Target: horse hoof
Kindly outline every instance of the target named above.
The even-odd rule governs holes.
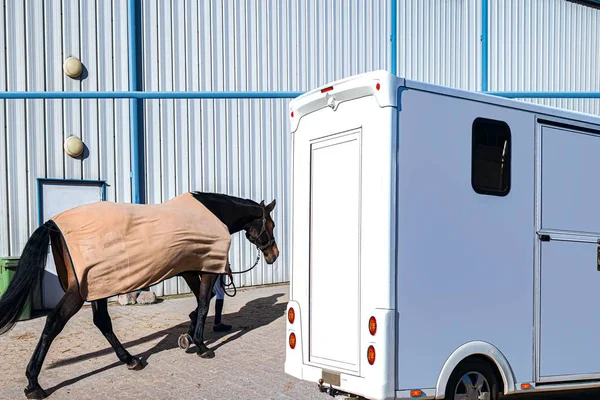
[[[24,390],[25,394],[28,399],[43,399],[47,397],[47,393],[41,388],[40,387],[36,388],[30,389],[27,388]]]
[[[192,341],[192,339],[190,335],[186,333],[187,334],[183,334],[179,337],[178,342],[179,347],[183,350],[187,350],[190,346]]]
[[[199,357],[206,359],[210,359],[215,357],[215,354],[213,350],[208,349],[207,351],[201,352],[200,351],[197,353]]]
[[[144,364],[143,363],[140,359],[136,358],[133,361],[132,359],[132,363],[127,365],[128,369],[130,370],[134,370],[136,371],[141,370],[144,368]]]

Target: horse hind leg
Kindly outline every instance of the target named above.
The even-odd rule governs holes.
[[[212,292],[216,279],[217,275],[209,274],[203,274],[201,281],[198,299],[198,307],[196,324],[193,339],[194,342],[198,348],[197,354],[203,358],[213,358],[215,355],[213,350],[211,350],[205,345],[203,340],[205,323],[208,312]]]
[[[28,385],[24,390],[26,397],[32,399],[45,398],[47,394],[45,392],[38,383],[38,379],[41,368],[52,342],[63,329],[70,318],[77,313],[82,306],[84,302],[78,292],[74,291],[68,291],[63,297],[58,304],[47,317],[44,329],[28,365],[26,371],[26,376],[28,380]]]
[[[127,365],[128,369],[133,370],[140,370],[144,368],[144,365],[140,359],[131,355],[123,346],[114,333],[110,316],[108,312],[107,301],[106,299],[92,301],[93,321],[95,325],[102,333],[114,350],[119,360]]]

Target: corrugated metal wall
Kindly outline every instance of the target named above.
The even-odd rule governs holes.
[[[178,91],[219,90],[280,91],[308,90],[332,80],[361,72],[389,67],[389,1],[293,0],[282,2],[274,0],[179,1],[145,0],[142,5],[142,73],[144,90]],[[268,202],[277,199],[275,218],[282,257],[273,267],[262,263],[250,273],[235,277],[238,287],[288,281],[289,261],[288,253],[290,146],[287,107],[289,99],[270,100],[144,100],[145,123],[146,201],[155,204],[188,190],[217,191]],[[108,182],[108,200],[131,202],[128,100],[85,100],[0,100],[0,154],[5,155],[0,174],[0,214],[0,255],[18,255],[37,222],[36,181],[37,177],[104,179]],[[0,81],[0,90],[94,91],[99,90],[128,90],[127,1],[18,1],[0,0],[0,44]],[[245,269],[254,263],[257,250],[239,235],[235,235],[232,252],[233,270]],[[62,147],[64,139],[71,134],[80,136],[89,148],[89,156],[83,163],[65,156]],[[62,62],[71,54],[80,58],[87,69],[85,79],[75,81],[63,75]],[[154,287],[159,295],[189,291],[182,279],[172,279]]]
[[[178,91],[221,90],[254,91],[305,91],[348,75],[390,67],[390,1],[294,0],[229,0],[209,1],[177,0],[143,0],[141,13],[143,90]],[[144,102],[146,202],[158,203],[188,190],[216,191],[264,201],[278,200],[275,217],[282,256],[275,266],[260,265],[250,273],[235,277],[238,287],[289,280],[289,236],[290,146],[286,99],[273,100],[148,100]],[[17,255],[37,222],[36,177],[107,179],[109,200],[125,202],[131,201],[128,100],[0,100],[0,255]],[[0,0],[0,90],[63,90],[67,91],[124,90],[128,89],[127,0],[66,1]],[[489,90],[600,90],[600,77],[595,64],[599,57],[598,9],[564,0],[489,0]],[[398,0],[398,76],[474,91],[481,89],[481,0]],[[231,253],[234,271],[252,265],[257,250],[236,235]],[[65,136],[80,135],[91,151],[83,163],[65,156],[61,147]],[[70,54],[81,58],[87,69],[85,80],[72,80],[62,73],[62,63]],[[547,100],[538,101],[587,112],[600,113],[598,100]],[[173,279],[155,287],[159,295],[188,291],[182,280]]]
[[[398,0],[397,14],[398,34],[398,68],[397,75],[409,79],[467,90],[476,91],[481,90],[481,0]]]
[[[388,67],[389,53],[389,0],[329,1],[230,0],[209,2],[148,0],[142,3],[144,90],[179,91],[217,90],[236,91],[303,91],[352,74]],[[290,159],[291,145],[287,115],[288,99],[262,100],[145,100],[145,119],[147,171],[147,203],[157,203],[188,190],[214,191],[265,202],[277,199],[275,213],[276,233],[281,251],[280,259],[271,267],[262,261],[252,272],[233,276],[238,287],[289,281],[289,259]],[[231,256],[233,271],[245,270],[253,264],[258,251],[241,235],[234,235]],[[188,286],[180,278],[165,281],[154,288],[158,294],[186,291]]]
[[[489,30],[489,70],[488,91],[600,91],[600,73],[597,66],[600,55],[600,7],[587,3],[564,0],[488,0]],[[411,79],[473,91],[480,91],[482,78],[481,25],[482,0],[398,0],[398,75]],[[600,115],[600,99],[526,99],[533,102]]]
[[[600,91],[600,72],[598,66],[600,58],[600,6],[563,0],[543,0],[532,1],[510,0],[490,0],[490,72],[489,91]],[[600,115],[600,99],[532,99],[528,101]]]
[[[128,104],[126,100],[0,100],[0,256],[19,255],[29,235],[37,226],[37,178],[106,179],[110,184],[107,191],[108,200],[130,202]],[[126,1],[80,2],[76,0],[39,2],[32,0],[24,1],[0,0],[0,91],[53,91],[126,90],[128,86],[127,64],[127,43],[120,38],[127,37],[127,15],[123,11]],[[70,158],[63,152],[63,140],[70,135],[80,136],[89,149],[89,157],[83,161]],[[62,71],[63,60],[71,55],[80,57],[87,70],[87,78],[80,80],[69,79]]]

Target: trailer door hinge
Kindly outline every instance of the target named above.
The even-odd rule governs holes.
[[[543,235],[540,235],[540,241],[546,241],[544,242],[550,241],[550,235],[545,234],[541,234]]]

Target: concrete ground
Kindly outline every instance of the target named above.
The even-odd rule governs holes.
[[[319,391],[314,383],[298,380],[284,373],[285,345],[285,312],[288,293],[288,285],[276,285],[267,287],[239,290],[234,298],[226,297],[223,321],[235,325],[232,332],[216,335],[210,328],[206,335],[207,345],[215,350],[216,358],[205,360],[179,349],[177,342],[179,335],[187,331],[189,312],[196,306],[193,297],[169,298],[157,304],[145,306],[121,306],[113,303],[109,308],[115,332],[128,350],[148,363],[143,371],[130,371],[118,361],[112,349],[93,323],[91,308],[85,307],[73,317],[51,347],[40,375],[40,384],[50,394],[49,399],[215,399],[333,399]],[[0,337],[0,399],[24,399],[23,390],[27,383],[25,369],[45,322],[44,317],[18,323],[9,333]],[[564,400],[600,399],[600,391],[580,392],[567,396],[556,394],[524,398]],[[207,320],[208,327],[212,328],[214,305],[214,299]]]

